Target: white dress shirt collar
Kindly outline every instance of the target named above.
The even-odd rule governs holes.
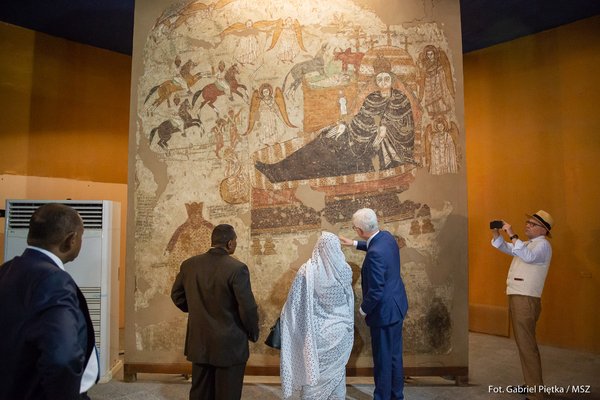
[[[40,252],[46,255],[52,259],[52,260],[60,269],[65,270],[62,260],[50,251],[38,247],[32,246],[27,246],[28,249],[32,249]]]
[[[368,248],[372,239],[381,231],[377,230],[374,234],[370,236],[366,243],[367,247]]]

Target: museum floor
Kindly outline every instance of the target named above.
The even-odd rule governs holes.
[[[524,399],[526,395],[510,393],[490,393],[490,387],[504,389],[508,386],[521,384],[521,370],[515,345],[512,339],[481,334],[469,333],[469,385],[459,387],[454,385],[454,381],[446,380],[440,377],[419,377],[407,378],[404,397],[408,400],[464,400],[477,399],[510,400]],[[540,346],[546,389],[556,391],[571,389],[575,386],[585,391],[585,385],[591,385],[590,394],[572,393],[554,393],[547,396],[548,400],[600,400],[600,355],[573,351],[547,346]],[[122,369],[114,379],[107,383],[96,385],[89,393],[92,400],[187,400],[190,384],[182,376],[155,374],[138,374],[137,382],[129,383],[122,382]],[[278,377],[262,377],[248,376],[245,381],[242,399],[281,399],[281,394]],[[362,400],[372,399],[373,390],[372,379],[364,378],[348,378],[347,399]]]

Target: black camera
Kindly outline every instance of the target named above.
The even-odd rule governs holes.
[[[495,220],[490,222],[490,229],[500,229],[503,227],[504,223],[503,221],[499,220]]]

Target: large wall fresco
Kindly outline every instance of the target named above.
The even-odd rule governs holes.
[[[170,288],[182,260],[209,249],[211,228],[220,223],[232,223],[238,234],[237,257],[249,265],[261,318],[261,340],[251,346],[251,365],[276,365],[279,354],[262,344],[270,326],[279,314],[296,270],[309,256],[320,232],[326,230],[353,238],[351,216],[359,207],[375,208],[383,228],[395,233],[402,252],[404,277],[411,307],[405,323],[405,353],[433,358],[466,352],[462,335],[465,322],[454,318],[467,308],[466,300],[466,261],[458,254],[466,248],[466,231],[452,232],[452,220],[466,214],[463,157],[462,105],[457,111],[457,76],[463,73],[453,62],[454,55],[442,24],[433,20],[437,1],[411,2],[423,8],[421,18],[391,24],[368,6],[348,0],[296,1],[217,0],[175,2],[154,16],[138,57],[140,72],[134,79],[135,96],[134,173],[130,196],[133,200],[134,273],[131,293],[133,361],[181,361],[186,317],[170,304]],[[357,314],[353,365],[370,365],[370,340],[364,320]],[[359,268],[364,254],[345,248],[346,256],[354,271],[357,308],[360,300]],[[450,242],[461,251],[447,251]]]

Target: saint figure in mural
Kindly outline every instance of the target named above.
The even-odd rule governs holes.
[[[260,49],[258,37],[261,32],[268,32],[276,25],[276,21],[256,21],[248,20],[244,23],[238,22],[230,25],[219,34],[223,40],[227,36],[233,35],[238,37],[237,44],[234,51],[234,57],[240,65],[254,64],[260,54]]]
[[[273,30],[273,35],[271,40],[271,44],[267,51],[276,49],[277,58],[284,63],[292,63],[294,59],[300,50],[307,52],[304,46],[302,34],[302,28],[298,20],[288,17],[285,19],[280,19],[276,21]]]
[[[296,128],[289,119],[286,105],[282,90],[278,87],[273,92],[273,87],[268,83],[263,83],[258,90],[254,91],[251,100],[248,121],[248,126],[245,134],[249,133],[255,129],[255,123],[258,130],[260,128],[261,142],[267,145],[274,144],[282,127],[282,123],[291,128]]]
[[[414,119],[410,101],[406,94],[395,87],[390,62],[380,56],[374,63],[376,90],[368,94],[358,112],[348,123],[343,121],[323,128],[315,139],[277,163],[267,164],[257,161],[254,166],[272,182],[278,182],[355,174],[387,169],[408,163],[415,163],[413,156],[415,134]]]
[[[426,128],[426,144],[425,142],[427,160],[429,165],[429,171],[431,174],[438,175],[458,172],[458,165],[456,145],[458,138],[458,129],[454,121],[449,125],[444,117],[438,116],[433,123]]]
[[[200,1],[194,1],[188,2],[182,6],[174,9],[167,9],[157,20],[152,30],[159,29],[164,26],[169,30],[174,30],[176,29],[197,15],[204,19],[211,19],[215,10],[219,10],[235,0],[218,0],[211,4],[206,4]]]
[[[451,111],[455,92],[450,63],[445,53],[440,49],[432,45],[426,45],[419,57],[420,76],[419,83],[419,91],[424,107],[431,116],[435,116],[441,114]]]
[[[187,213],[187,219],[175,230],[170,239],[165,250],[168,257],[168,262],[169,269],[168,276],[165,277],[163,290],[167,293],[170,289],[170,285],[173,281],[182,261],[194,255],[202,253],[208,250],[211,245],[211,235],[214,225],[210,222],[204,219],[203,214],[204,202],[190,202],[185,204],[185,208]]]

